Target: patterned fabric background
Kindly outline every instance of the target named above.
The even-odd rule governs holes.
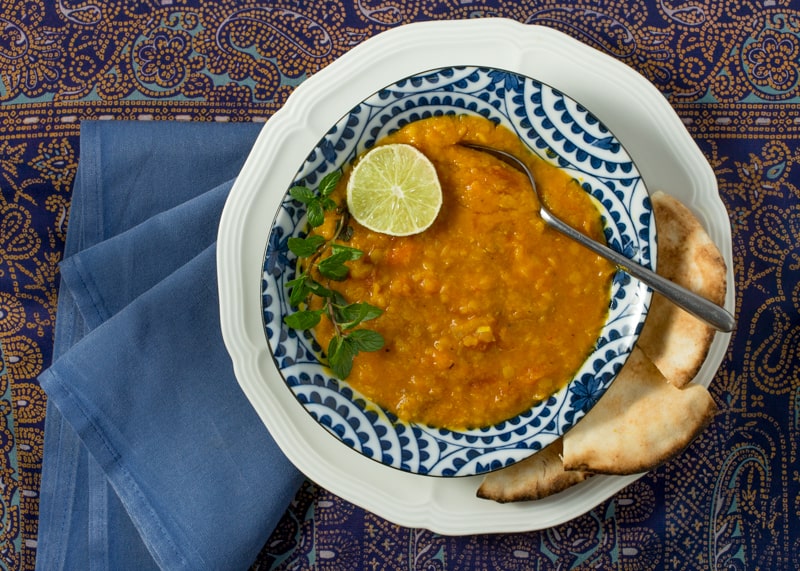
[[[654,83],[674,107],[714,168],[732,221],[739,328],[711,391],[720,409],[714,423],[680,458],[658,469],[585,516],[553,529],[534,533],[456,538],[397,527],[310,484],[305,485],[253,568],[258,569],[619,569],[632,570],[725,568],[786,570],[800,568],[800,464],[798,458],[800,419],[800,31],[800,6],[788,0],[574,0],[418,0],[233,1],[229,0],[61,0],[57,2],[0,0],[0,212],[0,520],[0,569],[33,569],[36,555],[38,502],[46,399],[35,378],[51,361],[60,260],[69,219],[70,192],[78,161],[79,123],[85,119],[208,121],[266,121],[299,83],[369,36],[404,23],[429,19],[502,17],[554,27],[627,63]]]

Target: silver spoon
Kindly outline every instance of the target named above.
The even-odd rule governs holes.
[[[613,262],[617,268],[640,280],[680,307],[719,331],[729,332],[735,329],[735,318],[723,308],[683,287],[672,282],[617,252],[579,232],[555,216],[540,199],[540,214],[545,223],[578,242],[598,255]],[[526,174],[534,192],[537,193],[536,185],[532,174],[526,164],[510,153],[481,145],[461,142],[461,146],[487,153],[509,164]]]

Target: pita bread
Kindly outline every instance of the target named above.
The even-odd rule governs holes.
[[[487,474],[477,492],[477,497],[494,500],[501,503],[541,499],[564,490],[587,479],[592,474],[582,471],[565,471],[561,460],[562,440],[558,439],[550,445],[528,458],[503,469]]]
[[[726,288],[726,265],[719,251],[694,214],[676,199],[658,190],[651,197],[658,234],[657,270],[660,275],[720,305],[724,303]],[[705,360],[714,337],[714,329],[673,304],[659,294],[654,294],[645,324],[638,340],[638,345],[671,383],[678,387],[683,387],[693,379]]]
[[[565,470],[578,470],[596,473],[625,475],[647,471],[676,456],[709,424],[716,411],[716,405],[706,388],[701,385],[691,384],[682,389],[671,385],[641,350],[635,347],[624,367],[599,402],[570,430],[563,436],[563,465]]]

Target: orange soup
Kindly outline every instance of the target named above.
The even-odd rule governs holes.
[[[455,429],[488,426],[517,415],[564,386],[591,352],[607,314],[613,266],[545,225],[537,211],[538,204],[525,175],[489,155],[458,145],[459,141],[481,143],[514,153],[532,168],[539,191],[555,213],[586,234],[603,240],[602,223],[595,205],[573,177],[535,157],[512,132],[478,116],[446,116],[415,121],[379,142],[413,144],[434,163],[443,189],[443,204],[437,219],[427,231],[406,238],[374,233],[351,220],[352,236],[346,244],[364,251],[362,258],[350,264],[350,278],[329,284],[351,301],[367,302],[384,310],[383,315],[365,325],[384,335],[385,347],[376,353],[359,353],[347,381],[366,396],[404,420]],[[324,348],[334,333],[325,319],[313,331]],[[315,231],[329,238],[333,234],[334,215]],[[346,175],[333,195],[339,202],[345,199]]]

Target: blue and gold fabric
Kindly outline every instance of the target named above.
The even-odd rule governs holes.
[[[396,526],[339,498],[310,482],[303,486],[252,569],[395,569],[399,570],[528,569],[754,569],[791,570],[800,568],[800,233],[800,5],[788,0],[572,0],[326,0],[321,2],[232,0],[63,0],[59,2],[0,0],[0,457],[0,569],[34,569],[37,554],[39,500],[47,397],[36,379],[51,362],[59,283],[59,272],[70,215],[71,192],[79,162],[79,126],[85,120],[264,122],[282,105],[295,86],[367,38],[403,24],[422,20],[502,17],[555,28],[626,63],[650,80],[672,105],[714,169],[731,220],[738,324],[726,357],[710,388],[719,410],[711,426],[680,457],[650,473],[613,498],[571,522],[540,532],[452,537]]]

